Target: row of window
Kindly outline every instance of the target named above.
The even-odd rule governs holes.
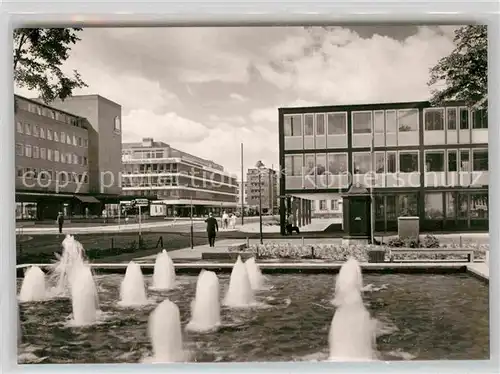
[[[341,205],[339,200],[337,199],[333,199],[335,200],[330,200],[330,210],[333,211],[337,211],[339,210]],[[328,209],[327,200],[319,200],[319,211],[328,211]]]
[[[88,174],[82,174],[74,173],[63,171],[58,171],[47,169],[32,168],[28,167],[23,168],[19,166],[16,171],[17,178],[23,178],[27,181],[33,180],[46,181],[57,181],[65,183],[67,182],[80,183],[88,183]]]
[[[488,219],[488,192],[471,193],[463,192],[427,192],[425,196],[424,206],[425,218],[430,220],[455,219]],[[418,193],[410,193],[408,194],[386,195],[375,195],[375,216],[376,220],[395,220],[401,216],[418,216]]]
[[[401,109],[399,110],[388,110],[352,112],[352,134],[359,134],[384,133],[411,132],[419,132],[419,109]],[[297,114],[284,116],[284,133],[286,137],[347,135],[347,112],[335,112],[333,113]],[[432,108],[424,109],[424,127],[426,131],[451,130],[468,130],[471,123],[473,129],[488,129],[487,111],[483,110],[471,111],[464,107],[448,107],[446,108]]]
[[[79,127],[83,127],[82,120],[80,118],[61,112],[57,110],[40,105],[24,100],[20,98],[16,98],[16,102],[18,109],[24,110],[35,114],[49,118],[74,126]]]
[[[31,144],[16,143],[16,156],[22,156],[30,158],[41,159],[51,161],[84,166],[88,165],[88,160],[86,156],[82,156],[69,152],[62,152],[58,150],[53,150],[53,149],[29,145]]]
[[[72,135],[66,132],[62,131],[61,132],[55,131],[49,128],[47,129],[38,125],[33,125],[29,123],[23,123],[17,120],[16,127],[18,133],[36,137],[37,138],[46,139],[51,141],[63,143],[86,148],[88,147],[88,139],[80,137],[76,135]]]
[[[453,149],[451,150],[429,150],[424,152],[425,162],[425,172],[442,172],[446,171],[453,172],[488,171],[488,149]],[[287,176],[320,175],[340,175],[348,172],[348,153],[313,153],[301,155],[285,155],[285,171]],[[374,152],[375,156],[374,165],[376,173],[380,174],[401,172],[406,173],[419,172],[419,151],[384,151]],[[370,152],[354,152],[352,169],[355,174],[365,174],[372,171],[372,156]]]

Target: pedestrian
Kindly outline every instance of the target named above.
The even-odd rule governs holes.
[[[59,233],[63,233],[62,232],[64,221],[64,216],[62,212],[59,212],[57,217],[56,221],[58,225],[59,231]]]
[[[232,212],[230,219],[231,225],[231,229],[233,229],[234,231],[236,224],[236,215],[233,213]]]
[[[298,227],[294,225],[294,221],[293,216],[291,213],[288,217],[286,228],[287,234],[292,235],[292,233],[295,231],[298,235],[300,232]]]
[[[215,247],[215,242],[216,234],[218,231],[218,225],[217,220],[213,217],[212,213],[209,213],[209,217],[205,220],[207,227],[206,228],[210,247]]]
[[[107,213],[106,209],[103,209],[102,214],[102,216],[104,224],[108,223],[107,222]]]
[[[224,210],[222,217],[222,227],[223,229],[227,229],[229,225],[229,215]]]

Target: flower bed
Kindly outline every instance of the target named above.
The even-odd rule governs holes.
[[[267,243],[262,245],[251,245],[249,250],[257,255],[262,259],[321,259],[336,262],[342,262],[352,257],[361,262],[368,262],[368,252],[371,250],[386,250],[385,261],[390,261],[389,255],[391,247],[386,246],[364,245],[336,245],[330,244],[308,245],[296,245],[288,243]],[[412,254],[399,254],[394,260],[416,260],[420,261],[425,260],[465,260],[467,255],[458,253],[456,254],[410,253]],[[478,245],[470,244],[459,248],[469,248],[473,250],[475,259],[485,259],[485,251],[489,250],[489,245]],[[440,248],[458,248],[457,244]]]

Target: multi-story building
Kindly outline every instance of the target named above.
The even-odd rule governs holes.
[[[102,110],[98,104],[106,100],[96,95],[90,96],[97,99],[89,101],[89,96],[75,96],[63,102],[55,102],[49,106],[38,100],[33,100],[15,95],[16,148],[16,218],[21,219],[54,219],[60,210],[68,217],[89,214],[98,214],[109,198],[118,198],[120,189],[119,184],[107,183],[101,176],[113,175],[117,183],[120,169],[114,160],[104,168],[99,160],[117,158],[110,150],[121,145],[120,127],[121,107],[114,103],[113,118],[108,121],[97,111]],[[106,132],[113,132],[118,142],[109,139]],[[88,115],[90,111],[95,111],[95,116]],[[71,107],[71,111],[62,110],[67,107]]]
[[[123,143],[122,160],[123,164],[122,181],[123,195],[130,199],[135,198],[147,198],[156,204],[164,204],[166,208],[166,216],[189,216],[192,208],[194,216],[201,216],[211,211],[219,215],[221,210],[232,211],[237,208],[237,193],[238,185],[237,180],[220,165],[171,147],[163,142],[155,141],[151,138],[144,138],[140,143]]]
[[[320,200],[316,200],[312,202],[312,211],[311,213],[313,217],[324,218],[337,217],[342,217],[342,198],[335,198],[328,200],[324,199]]]
[[[236,200],[237,198],[238,209],[242,210],[241,209],[241,205],[242,206],[246,209],[248,205],[247,198],[247,184],[246,182],[238,181],[237,195]]]
[[[277,211],[277,190],[277,175],[276,171],[270,168],[260,168],[262,169],[252,168],[247,171],[246,193],[248,206],[258,212],[259,210],[260,199],[261,199],[262,209],[262,214],[272,214]],[[260,187],[259,184],[259,178],[260,180]]]
[[[279,108],[279,136],[280,164],[284,171],[281,175],[280,197],[282,232],[287,213],[310,215],[313,200],[338,200],[353,182],[374,190],[376,231],[395,231],[399,216],[418,216],[422,230],[445,230],[488,229],[488,127],[487,114],[484,110],[470,111],[462,102],[448,102],[442,107],[434,107],[428,102],[408,102],[404,103],[288,108]],[[300,222],[305,222],[303,217],[294,217]]]

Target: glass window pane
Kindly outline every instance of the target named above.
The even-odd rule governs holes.
[[[440,130],[444,130],[444,109],[440,108],[436,108],[432,109],[426,109],[424,112],[424,118],[425,130],[428,131]]]
[[[371,154],[369,153],[353,153],[353,166],[354,174],[365,174],[370,172],[371,170]]]
[[[399,171],[405,173],[417,172],[418,170],[418,153],[401,152],[399,156]]]
[[[425,155],[425,160],[426,172],[440,172],[444,171],[444,151],[438,151],[434,152],[426,152]]]
[[[293,158],[293,176],[302,176],[303,162],[303,156],[301,155],[294,155]]]
[[[437,220],[442,219],[444,215],[443,212],[443,193],[440,192],[436,193],[425,193],[425,215],[426,219]]]
[[[488,115],[486,110],[482,109],[475,111],[472,115],[473,129],[487,129],[488,127]]]
[[[323,114],[317,114],[316,119],[316,134],[319,135],[325,135],[325,115]]]
[[[385,133],[385,116],[384,111],[375,111],[374,114],[374,128],[375,133]]]
[[[397,171],[397,163],[396,152],[387,152],[387,173],[396,173]]]
[[[469,112],[467,108],[461,108],[459,109],[460,123],[460,129],[463,130],[469,129]]]
[[[336,153],[331,153],[329,154],[328,155],[328,172],[333,175],[339,175],[347,172],[347,156],[346,154]]]
[[[285,155],[285,175],[288,176],[292,176],[293,174],[293,156],[287,155]]]
[[[398,110],[398,128],[399,132],[418,131],[418,109],[407,109],[403,110]]]
[[[327,115],[328,127],[328,135],[343,135],[347,134],[347,117],[346,113],[330,113]]]
[[[376,173],[382,174],[385,173],[385,152],[376,152],[375,155],[375,167]]]
[[[457,217],[461,219],[467,219],[468,217],[468,195],[465,193],[458,193],[457,196],[457,206],[458,208]]]
[[[447,108],[447,126],[448,130],[456,130],[457,126],[457,112],[456,108]]]
[[[396,203],[396,195],[387,195],[386,198],[386,214],[387,220],[395,220],[397,219],[397,215],[396,210],[397,210]]]
[[[309,154],[305,155],[305,161],[304,165],[305,165],[304,175],[313,175],[315,170],[315,155],[313,154]]]
[[[316,174],[319,175],[324,175],[326,171],[326,154],[316,154]]]
[[[457,156],[457,151],[455,150],[452,150],[448,151],[448,171],[452,172],[456,172],[457,170],[458,165]]]
[[[385,211],[384,196],[376,195],[375,195],[375,219],[378,221],[384,221],[385,219]]]
[[[460,153],[460,171],[466,172],[464,171],[470,171],[470,150],[461,150]]]
[[[456,213],[455,204],[456,206],[456,201],[455,196],[456,196],[455,192],[447,192],[446,195],[446,215],[447,219],[455,219]]]
[[[352,130],[353,134],[362,134],[371,133],[372,131],[372,113],[370,112],[355,112],[354,114],[353,112],[353,117]]]
[[[314,115],[310,114],[308,114],[304,116],[304,136],[313,136],[314,134]]]
[[[387,133],[396,133],[397,131],[397,116],[396,111],[392,110],[390,111],[386,111],[386,129]]]
[[[483,149],[474,149],[473,151],[472,149],[473,163],[473,171],[488,171],[488,151]]]
[[[399,195],[398,202],[398,217],[411,216],[418,216],[418,211],[417,194],[405,194],[403,195]]]
[[[471,193],[470,210],[470,219],[488,219],[488,193]]]

